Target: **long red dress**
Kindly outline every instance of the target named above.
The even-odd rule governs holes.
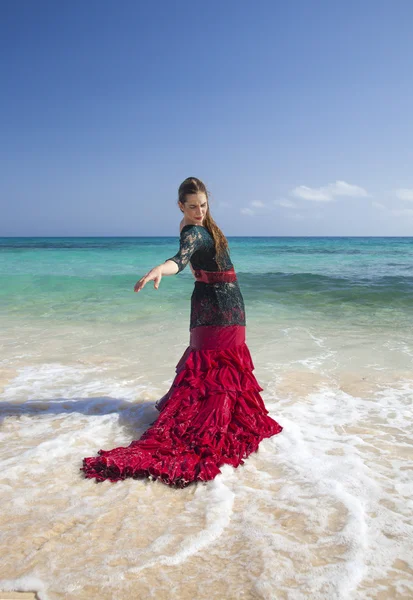
[[[251,453],[256,451],[262,439],[282,432],[282,426],[270,417],[260,394],[262,390],[253,373],[254,367],[245,339],[245,312],[244,303],[233,265],[227,251],[224,268],[220,271],[216,262],[214,241],[207,228],[197,225],[187,225],[182,228],[178,253],[169,259],[177,263],[180,273],[190,260],[196,279],[191,299],[190,342],[176,367],[176,375],[170,389],[155,405],[160,414],[138,440],[134,441],[127,447],[119,447],[112,450],[99,450],[97,457],[84,458],[82,470],[87,478],[116,481],[131,477],[136,478],[151,477],[169,485],[183,488],[192,482],[211,480],[221,472],[219,467],[226,463],[238,467]]]

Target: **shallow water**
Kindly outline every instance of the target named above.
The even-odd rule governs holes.
[[[175,490],[157,481],[131,479],[116,483],[85,480],[79,470],[83,457],[137,440],[158,414],[153,403],[169,389],[175,366],[188,344],[189,298],[193,280],[188,268],[180,276],[163,278],[158,292],[149,285],[138,296],[131,291],[151,258],[155,265],[176,252],[176,240],[147,240],[137,249],[133,242],[108,251],[101,239],[73,248],[68,241],[48,242],[44,248],[5,248],[0,254],[1,301],[0,401],[2,473],[0,491],[2,503],[0,589],[35,590],[42,599],[210,599],[380,599],[413,597],[413,507],[412,448],[413,352],[411,280],[401,279],[400,270],[407,268],[413,244],[404,242],[401,265],[391,266],[401,242],[364,242],[345,239],[339,244],[295,239],[229,241],[247,308],[247,340],[269,414],[284,426],[283,433],[266,440],[237,470],[226,464],[214,481]],[[348,257],[356,256],[370,267],[357,267]],[[252,251],[259,259],[252,268]],[[132,269],[132,252],[138,266]]]

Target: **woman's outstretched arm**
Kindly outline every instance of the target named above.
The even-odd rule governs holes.
[[[154,280],[154,288],[158,290],[161,279],[163,275],[173,275],[183,270],[190,260],[194,253],[202,247],[203,243],[202,235],[195,225],[187,225],[181,228],[180,239],[180,247],[178,253],[168,259],[164,263],[153,268],[135,284],[134,291],[139,292],[149,281]]]

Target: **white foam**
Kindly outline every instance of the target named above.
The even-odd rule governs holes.
[[[0,579],[1,591],[8,592],[34,592],[39,600],[50,600],[50,596],[46,593],[46,584],[39,578],[32,576],[22,576],[22,577],[11,579]]]
[[[81,366],[65,365],[58,363],[46,363],[38,366],[28,366],[19,369],[17,375],[6,384],[2,397],[6,400],[12,402],[24,402],[31,399],[52,399],[56,402],[63,402],[69,399],[87,398],[99,395],[105,396],[109,394],[114,397],[121,397],[130,401],[134,400],[141,394],[152,395],[154,399],[159,388],[149,386],[143,374],[137,375],[131,380],[114,378],[108,366]]]
[[[168,555],[160,554],[150,560],[146,555],[148,551],[159,550],[158,544],[161,543],[161,547],[173,541],[173,537],[168,534],[156,540],[155,544],[151,545],[143,552],[139,554],[140,566],[130,568],[130,573],[137,573],[150,567],[159,567],[163,565],[175,566],[185,562],[190,557],[202,550],[204,551],[220,537],[230,522],[235,494],[223,483],[222,475],[218,475],[214,480],[205,485],[199,485],[195,491],[193,499],[185,503],[185,511],[176,517],[177,525],[180,521],[184,527],[191,515],[198,520],[200,514],[205,513],[205,528],[196,532],[196,534],[188,535],[178,546],[174,546],[174,552]],[[220,470],[224,473],[228,471],[229,467],[225,466]]]

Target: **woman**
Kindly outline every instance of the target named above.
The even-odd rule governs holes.
[[[269,416],[260,394],[261,388],[252,372],[254,367],[245,339],[245,312],[243,299],[229,254],[228,242],[210,214],[207,189],[200,179],[190,177],[180,185],[178,202],[182,215],[179,252],[150,271],[136,283],[134,291],[139,293],[148,282],[154,281],[154,287],[158,290],[162,276],[178,274],[189,263],[196,279],[191,299],[190,343],[177,365],[175,378],[170,389],[155,405],[161,413],[139,439],[128,446],[107,451],[99,450],[99,457],[84,458],[82,469],[86,477],[116,481],[130,477],[151,477],[173,486],[184,487],[194,481],[212,480],[220,471],[219,467],[226,463],[238,467],[250,453],[256,451],[262,439],[280,433],[283,428]]]

